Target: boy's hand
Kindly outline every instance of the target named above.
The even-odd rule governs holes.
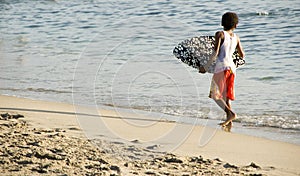
[[[199,69],[199,73],[203,73],[202,74],[206,73],[206,69],[202,66],[200,66]]]

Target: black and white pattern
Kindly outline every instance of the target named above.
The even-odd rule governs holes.
[[[178,44],[179,45],[174,48],[173,53],[176,58],[180,59],[181,61],[194,68],[199,69],[199,67],[205,65],[215,52],[214,49],[215,40],[214,36],[200,36],[198,37],[194,37],[190,39],[187,39]],[[245,60],[239,56],[237,51],[235,51],[233,55],[233,60],[236,66],[237,67],[238,67],[245,64]],[[215,65],[216,63],[214,61],[207,71],[210,73],[214,72]]]

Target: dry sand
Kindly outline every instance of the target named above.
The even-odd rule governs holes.
[[[74,106],[67,104],[41,101],[5,96],[0,96],[0,137],[0,169],[1,175],[300,175],[300,146],[266,139],[226,132],[205,127],[182,124],[164,121],[142,121],[145,125],[133,125],[134,119],[139,119],[145,117],[133,116],[127,113],[122,114],[107,110],[100,110],[106,128],[97,128],[96,135],[80,129],[84,127],[82,120],[75,114]],[[188,134],[177,146],[177,135],[170,132],[175,129],[180,134],[180,130],[190,129]],[[174,137],[167,137],[155,138],[165,135],[166,131],[171,133]],[[125,120],[122,116],[131,117],[131,121]],[[199,139],[202,141],[203,146],[199,146]]]

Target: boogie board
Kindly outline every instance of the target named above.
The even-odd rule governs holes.
[[[199,37],[195,37],[188,39],[187,39],[181,42],[174,48],[173,53],[175,57],[179,59],[184,63],[194,68],[199,69],[199,67],[206,65],[206,64],[210,58],[211,58],[215,51],[214,50],[215,40],[214,36],[197,36]],[[245,64],[245,60],[239,56],[239,55],[236,49],[232,56],[234,62],[236,66],[237,67],[241,66]],[[209,67],[208,71],[206,72],[212,73],[214,72],[215,64],[217,63],[213,62]]]

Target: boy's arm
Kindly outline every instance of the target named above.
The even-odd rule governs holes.
[[[238,39],[237,46],[237,50],[240,56],[240,57],[244,58],[245,57],[245,53],[241,44],[240,39],[237,35],[237,41]]]
[[[222,41],[224,38],[224,33],[222,31],[218,31],[217,33],[216,31],[215,38],[215,47],[214,49],[215,51],[210,59],[205,66],[199,68],[199,72],[201,73],[205,73],[208,69],[211,64],[215,61],[219,53],[219,51]]]

